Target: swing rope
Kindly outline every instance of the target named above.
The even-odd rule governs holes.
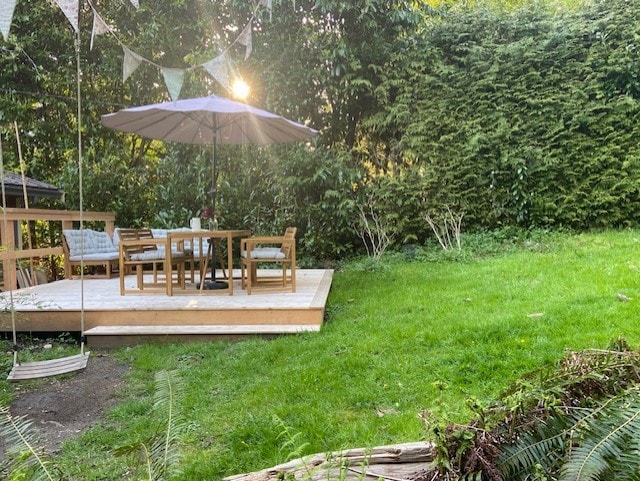
[[[8,223],[6,209],[6,198],[5,179],[2,144],[2,137],[0,134],[0,176],[2,196],[3,224],[4,232],[8,233]],[[13,343],[12,347],[13,351],[13,364],[14,366],[18,364],[18,352],[16,327],[15,310],[13,294],[13,289],[9,288],[9,306],[12,325],[12,339]],[[3,274],[5,277],[4,282],[12,286],[15,269],[13,268],[8,270],[6,268]],[[8,260],[6,265],[13,265],[12,261]],[[8,255],[7,251],[7,259],[9,259]]]
[[[79,189],[79,198],[80,236],[80,246],[82,254],[80,261],[80,283],[81,297],[80,320],[81,337],[80,341],[81,349],[81,354],[84,354],[85,340],[85,320],[84,297],[84,216],[83,183],[83,168],[81,118],[81,77],[80,54],[80,34],[78,29],[75,40],[76,65],[77,109],[77,131],[78,153],[78,167],[79,177],[78,181]]]

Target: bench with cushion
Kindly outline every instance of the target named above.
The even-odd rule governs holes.
[[[107,232],[99,231],[88,229],[77,230],[73,229],[65,229],[62,236],[65,268],[65,277],[69,279],[73,277],[73,267],[82,265],[89,266],[104,266],[106,278],[111,278],[114,267],[118,266],[119,258],[118,248],[114,244],[110,236]]]

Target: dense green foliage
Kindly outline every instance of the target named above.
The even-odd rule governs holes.
[[[468,212],[467,223],[477,225],[567,226],[576,228],[627,225],[637,222],[639,167],[635,128],[640,112],[638,101],[640,66],[637,55],[637,23],[640,7],[636,2],[615,1],[589,3],[577,11],[552,10],[535,3],[514,12],[483,8],[452,10],[442,21],[431,23],[422,38],[412,40],[406,56],[397,59],[383,88],[385,108],[370,126],[375,129],[398,135],[398,148],[423,174],[427,204],[434,208],[443,203],[458,206]]]
[[[300,250],[310,263],[341,256],[363,245],[354,229],[360,205],[371,203],[386,221],[393,243],[423,242],[432,235],[423,215],[449,207],[464,214],[465,230],[500,226],[594,228],[636,225],[640,209],[638,133],[640,78],[637,41],[640,4],[621,0],[550,4],[535,1],[479,3],[433,2],[438,7],[402,0],[386,0],[273,2],[273,12],[258,7],[251,56],[244,60],[244,48],[236,43],[229,51],[234,73],[247,79],[253,87],[249,102],[321,129],[321,136],[310,145],[221,148],[220,206],[223,225],[250,228],[259,233],[280,232],[285,225],[296,223],[302,240]],[[122,48],[112,36],[97,37],[90,51],[91,10],[83,3],[81,22],[82,113],[85,209],[116,211],[118,225],[182,226],[208,202],[210,153],[207,148],[166,144],[118,134],[100,126],[99,116],[127,105],[164,101],[168,98],[160,70],[145,63],[123,84],[122,79]],[[18,1],[10,38],[0,44],[0,128],[7,165],[17,167],[13,122],[20,124],[28,175],[60,185],[67,193],[66,206],[75,209],[80,204],[76,147],[75,55],[72,30],[60,11],[45,0]],[[255,3],[233,0],[205,3],[200,0],[143,3],[137,12],[129,2],[92,2],[129,48],[165,67],[190,68],[227,49],[255,9]],[[188,72],[181,97],[228,92],[197,68]]]

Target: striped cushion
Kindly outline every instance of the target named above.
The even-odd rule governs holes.
[[[75,256],[70,256],[69,260],[73,262],[78,262],[82,260],[87,261],[102,261],[115,260],[119,259],[119,255],[116,251],[112,253],[106,253],[86,254],[83,256],[79,255]]]
[[[155,261],[161,261],[165,259],[164,252],[159,250],[154,250],[141,253],[131,254],[130,259],[133,261],[146,261],[150,262]],[[184,257],[184,252],[172,252],[172,258],[180,258]]]
[[[286,256],[280,249],[276,247],[270,248],[258,248],[251,250],[251,259],[284,259]],[[242,258],[247,258],[247,251],[242,251],[241,254]]]

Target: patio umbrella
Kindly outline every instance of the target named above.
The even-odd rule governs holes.
[[[211,162],[212,173],[211,184],[212,212],[215,213],[216,195],[216,144],[242,144],[263,145],[303,140],[318,135],[316,130],[267,111],[256,108],[243,103],[216,96],[210,96],[127,108],[114,113],[103,115],[100,122],[107,127],[153,139],[182,143],[212,145]],[[211,277],[215,283],[214,272]]]
[[[212,167],[212,207],[215,211],[216,177],[216,163],[215,148],[217,144],[242,144],[263,145],[303,140],[314,136],[319,132],[306,126],[264,110],[259,109],[240,102],[216,96],[210,96],[127,108],[114,113],[103,115],[100,122],[107,127],[153,139],[182,143],[212,145],[211,163]]]

